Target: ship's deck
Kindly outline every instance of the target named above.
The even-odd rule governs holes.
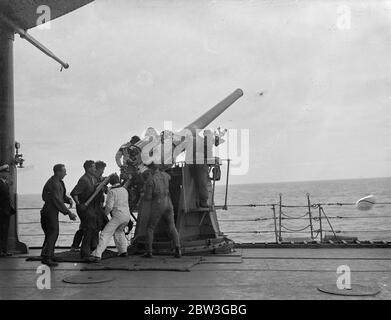
[[[284,248],[268,249],[240,249],[234,254],[242,254],[242,263],[209,263],[196,265],[188,272],[158,271],[93,271],[97,274],[113,275],[114,280],[108,283],[84,285],[68,284],[61,281],[67,276],[80,274],[81,264],[63,263],[52,271],[52,288],[48,290],[37,290],[36,283],[39,276],[37,269],[39,262],[25,262],[26,255],[0,259],[0,299],[166,299],[170,300],[193,299],[326,299],[391,299],[391,249],[387,248],[380,249],[356,248],[288,249]],[[382,291],[374,297],[348,297],[325,294],[317,290],[318,286],[335,284],[337,277],[336,269],[341,265],[348,265],[351,270],[352,283],[371,286],[377,285]],[[32,250],[29,255],[38,255],[38,251]]]

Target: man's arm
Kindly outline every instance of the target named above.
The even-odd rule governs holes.
[[[123,165],[121,161],[121,159],[123,155],[122,150],[122,146],[117,152],[115,156],[115,160],[118,166],[118,167],[122,167]]]
[[[73,202],[72,198],[65,195],[64,199],[64,203],[66,203],[70,205],[70,208],[74,207],[73,206]]]

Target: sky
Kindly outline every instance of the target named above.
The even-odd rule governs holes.
[[[51,22],[50,29],[31,29],[30,33],[70,65],[70,69],[60,72],[60,66],[19,37],[15,37],[15,90],[16,136],[22,147],[26,168],[19,170],[18,185],[19,193],[39,193],[52,172],[54,163],[65,163],[68,170],[66,185],[70,190],[83,172],[82,165],[86,159],[102,160],[108,163],[107,173],[117,171],[114,158],[117,148],[135,134],[139,135],[149,126],[163,129],[163,121],[172,121],[175,128],[182,128],[239,87],[245,95],[211,124],[210,128],[249,129],[249,169],[247,173],[230,177],[232,183],[247,183],[379,177],[391,176],[391,58],[391,2],[373,1],[254,1],[250,0],[204,1],[153,0],[149,1],[119,0],[96,0],[96,2]]]

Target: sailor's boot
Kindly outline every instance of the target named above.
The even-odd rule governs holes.
[[[180,247],[176,247],[175,250],[174,257],[177,258],[181,258],[182,256],[181,250]]]
[[[94,256],[90,256],[90,258],[89,256],[87,262],[94,263],[98,263],[102,260],[100,259],[102,258]]]
[[[58,263],[54,262],[51,258],[47,258],[45,256],[42,260],[42,264],[46,265],[50,267],[57,267],[58,265]]]

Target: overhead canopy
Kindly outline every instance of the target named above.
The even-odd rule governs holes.
[[[37,13],[37,8],[42,5],[47,5],[51,11],[51,21],[94,1],[95,0],[0,0],[0,12],[4,14],[11,19],[21,28],[26,30],[37,26],[37,21],[41,14],[42,13]]]

